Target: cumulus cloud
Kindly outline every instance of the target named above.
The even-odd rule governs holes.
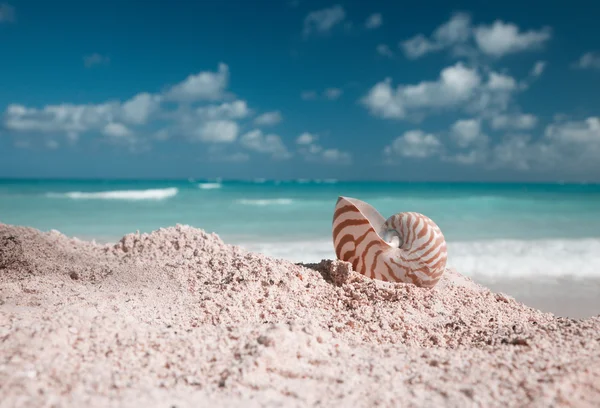
[[[94,53],[83,57],[84,66],[87,68],[91,68],[95,66],[103,65],[107,65],[110,63],[110,59],[108,56],[102,55],[98,53]]]
[[[459,120],[454,123],[451,128],[451,134],[456,144],[462,148],[467,148],[476,145],[481,145],[488,142],[488,136],[482,133],[481,124],[481,119],[466,119],[464,120]]]
[[[146,147],[150,140],[163,141],[175,136],[190,141],[197,141],[213,144],[233,144],[237,141],[240,130],[240,122],[252,115],[246,101],[238,99],[218,103],[214,100],[230,95],[225,95],[227,84],[228,70],[226,64],[221,64],[218,72],[203,71],[196,75],[190,76],[180,83],[156,94],[142,92],[123,102],[116,100],[98,104],[71,104],[47,105],[40,108],[27,107],[20,104],[9,104],[2,117],[2,127],[11,135],[21,134],[26,136],[43,135],[45,139],[63,136],[71,142],[78,140],[82,135],[105,136],[106,140],[116,142],[127,141],[129,146]],[[256,123],[264,126],[276,123],[282,119],[279,110],[263,114],[255,119]],[[267,141],[276,140],[268,135]]]
[[[296,143],[300,145],[309,145],[315,142],[318,138],[318,136],[310,133],[308,132],[304,132],[296,139]]]
[[[600,146],[600,117],[590,117],[582,121],[568,121],[555,123],[548,126],[545,132],[545,137],[549,140],[562,144],[581,144],[585,145],[592,144]]]
[[[429,39],[424,34],[419,34],[412,38],[400,43],[400,45],[408,59],[416,59],[424,56],[427,54],[444,49],[451,46],[464,43],[469,39],[472,34],[471,19],[468,13],[459,12],[453,14],[448,22],[444,23],[435,30]]]
[[[0,23],[12,23],[16,21],[16,12],[14,7],[7,3],[1,3],[0,6]]]
[[[389,157],[398,156],[416,158],[427,158],[439,154],[442,149],[442,144],[438,137],[433,134],[422,131],[423,130],[410,130],[406,132],[401,136],[397,137],[391,144],[384,149],[384,153]]]
[[[535,127],[537,123],[537,117],[532,114],[503,114],[501,115],[496,115],[491,118],[491,127],[496,130],[501,129],[523,130],[527,130],[531,129]]]
[[[216,120],[214,121],[209,121],[199,126],[193,134],[193,139],[204,142],[226,143],[230,143],[236,140],[239,132],[239,127],[236,122],[228,120]]]
[[[600,70],[600,52],[587,52],[580,57],[573,65],[574,68],[583,69],[596,69]]]
[[[251,113],[245,100],[237,100],[232,102],[226,102],[221,104],[215,105],[203,106],[196,109],[196,113],[200,118],[207,119],[241,119],[246,117]]]
[[[220,99],[224,96],[224,92],[229,83],[229,67],[225,64],[220,62],[217,72],[204,71],[194,75],[190,75],[183,81],[171,87],[165,94],[165,98],[179,102],[191,102],[205,100],[215,100]]]
[[[324,161],[339,163],[348,163],[352,161],[352,157],[350,153],[341,151],[338,149],[325,149],[321,151],[321,156]]]
[[[486,168],[508,168],[522,171],[543,173],[550,171],[559,171],[566,175],[575,175],[579,177],[585,177],[600,171],[600,163],[597,159],[600,155],[600,117],[590,117],[583,120],[566,120],[562,118],[558,118],[547,126],[541,137],[535,137],[528,133],[522,133],[522,129],[511,128],[517,132],[507,132],[495,146],[483,146],[468,153],[476,160],[468,160],[468,155],[462,156],[463,161],[454,160],[462,164],[483,163]]]
[[[59,133],[68,134],[70,138],[76,139],[79,134],[93,130],[100,130],[109,123],[119,113],[119,103],[107,103],[95,105],[75,105],[71,104],[49,105],[41,109],[27,107],[17,104],[12,104],[7,107],[4,117],[4,125],[6,129],[18,132],[31,133]]]
[[[390,119],[404,119],[409,111],[450,108],[455,107],[472,99],[480,88],[482,84],[482,78],[476,69],[467,67],[461,62],[442,70],[437,81],[424,81],[414,85],[399,85],[395,90],[392,86],[390,77],[376,84],[361,101],[373,115]]]
[[[418,34],[411,38],[400,43],[400,46],[408,59],[417,59],[434,52],[450,49],[457,55],[463,54],[470,48],[475,48],[486,55],[494,57],[501,57],[509,54],[540,49],[551,37],[551,29],[546,27],[536,30],[521,31],[517,25],[498,20],[488,25],[484,24],[474,27],[469,14],[463,12],[453,13],[448,21],[440,26],[428,37],[423,34]]]
[[[344,21],[346,15],[345,11],[341,5],[334,5],[333,7],[311,12],[305,17],[304,24],[303,33],[305,37],[314,34],[325,34],[332,30],[333,27]]]
[[[501,20],[497,20],[490,26],[482,25],[474,29],[474,34],[475,40],[480,50],[489,55],[496,57],[500,57],[508,54],[537,49],[541,48],[551,37],[551,30],[547,26],[539,30],[530,30],[522,33],[516,24],[506,23]]]
[[[325,148],[316,142],[320,137],[314,133],[304,132],[296,139],[296,143],[298,146],[298,152],[303,155],[306,160],[311,161],[321,161],[340,164],[348,164],[352,162],[352,156],[349,152],[342,151],[336,148]]]
[[[140,93],[124,103],[122,107],[122,115],[125,121],[136,124],[143,124],[147,122],[150,116],[156,112],[159,108],[161,99],[160,95],[155,95],[143,92],[145,93]]]
[[[491,72],[489,76],[488,85],[489,89],[496,90],[505,90],[509,91],[513,90],[517,87],[517,83],[515,79],[507,75],[502,74],[494,72]]]
[[[275,134],[264,134],[260,129],[255,129],[241,136],[240,143],[246,148],[253,151],[266,154],[270,154],[273,158],[280,159],[287,159],[291,157],[291,154],[290,154],[279,136]]]
[[[365,22],[365,28],[370,29],[375,29],[380,27],[383,23],[383,21],[381,13],[375,13],[371,15],[370,15]]]
[[[273,111],[271,112],[267,112],[257,117],[254,121],[255,125],[257,125],[270,126],[275,125],[281,122],[283,118],[282,117],[281,112],[277,111]]]
[[[107,136],[117,138],[126,138],[133,135],[132,134],[131,130],[127,128],[124,124],[115,122],[111,122],[104,127],[102,132]]]

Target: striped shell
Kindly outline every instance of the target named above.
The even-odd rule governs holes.
[[[429,218],[424,215],[413,212],[398,213],[385,220],[381,214],[367,203],[353,198],[339,197],[335,209],[333,220],[333,239],[336,255],[340,260],[351,262],[354,270],[368,277],[386,281],[410,283],[420,287],[430,288],[436,285],[445,270],[447,258],[447,252],[445,239],[439,227]]]

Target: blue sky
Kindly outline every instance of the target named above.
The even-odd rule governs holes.
[[[0,119],[0,177],[183,178],[313,178],[417,180],[548,181],[600,181],[600,28],[596,22],[600,9],[591,2],[547,3],[470,1],[409,3],[381,1],[142,1],[0,1]]]

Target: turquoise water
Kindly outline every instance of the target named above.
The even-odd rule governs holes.
[[[263,240],[329,238],[332,210],[339,195],[354,197],[369,202],[385,216],[402,211],[416,211],[426,214],[439,224],[448,239],[464,241],[497,238],[522,239],[600,237],[600,185],[454,184],[439,184],[319,182],[220,182],[162,181],[0,181],[0,222],[30,226],[44,230],[56,229],[68,235],[114,240],[127,233],[135,231],[147,232],[179,223],[192,225],[230,238],[249,237]],[[110,192],[119,194],[131,190],[130,197],[110,197]],[[88,197],[79,193],[94,193]]]
[[[305,180],[284,182],[266,181],[247,182],[223,181],[98,181],[0,180],[0,222],[34,227],[43,230],[56,229],[70,236],[107,242],[117,241],[122,235],[136,231],[145,232],[178,224],[187,224],[217,233],[227,242],[290,259],[315,259],[330,254],[331,219],[337,198],[341,195],[358,198],[372,204],[386,217],[396,212],[415,211],[428,215],[441,227],[450,245],[454,244],[460,254],[470,242],[468,253],[483,246],[491,252],[498,251],[500,241],[518,242],[511,249],[528,253],[537,245],[547,245],[549,240],[566,245],[574,240],[594,244],[587,249],[591,257],[600,239],[600,185],[399,183],[314,181]]]

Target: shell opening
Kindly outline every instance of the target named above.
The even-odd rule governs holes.
[[[380,235],[384,241],[388,243],[389,245],[395,248],[400,248],[403,243],[403,241],[400,235],[396,230],[392,229],[385,229],[381,235],[380,233]]]

